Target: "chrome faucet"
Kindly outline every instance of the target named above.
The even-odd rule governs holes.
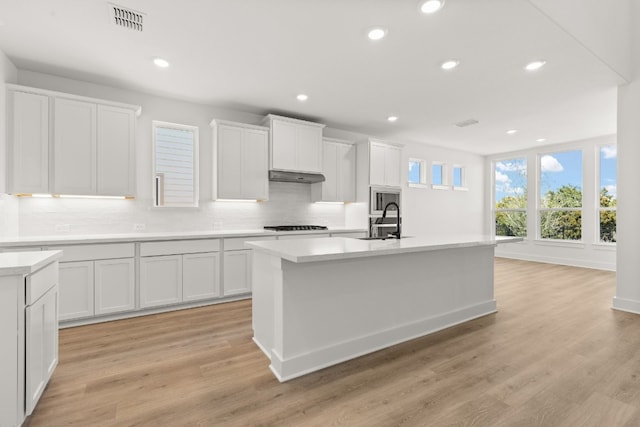
[[[384,208],[381,221],[383,222],[386,217],[388,208],[392,205],[396,207],[397,213],[397,226],[396,233],[392,233],[390,234],[395,234],[396,238],[399,239],[401,238],[401,225],[400,208],[398,204],[394,202],[388,202]]]

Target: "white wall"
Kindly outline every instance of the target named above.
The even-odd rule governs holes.
[[[640,313],[640,223],[639,219],[640,205],[640,192],[638,188],[640,181],[640,99],[640,28],[636,24],[632,37],[632,46],[634,70],[634,80],[631,84],[619,87],[618,96],[618,151],[619,155],[618,172],[618,191],[619,195],[618,216],[618,228],[617,275],[616,294],[613,300],[613,308]],[[632,17],[635,22],[640,22],[640,6],[637,2],[633,4]]]
[[[630,81],[632,76],[631,45],[629,36],[633,23],[638,23],[631,18],[632,3],[637,0],[615,0],[611,1],[593,0],[528,0],[536,7],[567,32],[577,39],[583,46],[618,74],[623,80]]]
[[[500,160],[527,157],[527,186],[529,190],[527,217],[527,226],[528,236],[523,242],[497,246],[496,255],[502,257],[609,270],[616,270],[616,245],[600,243],[597,230],[598,218],[599,191],[597,152],[599,146],[616,144],[616,136],[608,136],[562,144],[551,145],[540,148],[513,152],[487,157],[486,169],[489,173],[493,171],[492,163]],[[537,158],[539,154],[571,150],[582,150],[583,171],[582,188],[583,198],[582,221],[582,242],[561,242],[537,238],[538,231],[536,201],[538,170]],[[493,208],[492,204],[495,181],[492,176],[487,183],[487,212],[491,212],[488,218],[488,225],[493,231],[495,219],[492,212]]]
[[[134,232],[134,224],[146,224],[146,231],[183,231],[221,229],[253,229],[274,224],[314,224],[334,227],[367,228],[367,212],[364,204],[331,205],[311,203],[310,185],[270,182],[270,200],[262,203],[211,202],[212,136],[209,124],[213,117],[255,124],[260,124],[262,117],[242,112],[218,109],[208,106],[164,98],[142,93],[63,78],[31,71],[18,70],[18,84],[143,106],[141,115],[138,120],[137,139],[137,199],[131,200],[8,198],[13,208],[7,211],[13,222],[19,222],[19,236],[79,234],[105,234]],[[477,155],[420,144],[405,144],[402,174],[408,176],[408,158],[413,157],[423,158],[429,163],[435,160],[465,165],[469,175],[469,192],[460,192],[404,188],[404,233],[412,235],[458,232],[483,233],[486,220],[483,212],[484,188],[483,158]],[[200,127],[200,207],[183,209],[160,209],[152,207],[151,190],[151,120],[160,120],[195,125]],[[327,128],[324,136],[359,141],[366,139],[367,135]]]

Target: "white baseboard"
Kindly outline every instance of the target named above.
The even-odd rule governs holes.
[[[612,303],[612,308],[616,310],[628,312],[636,314],[640,314],[640,301],[625,299],[617,297],[614,297]]]
[[[515,259],[520,260],[562,265],[610,271],[616,271],[616,267],[615,263],[609,263],[586,260],[567,258],[552,257],[530,254],[502,252],[496,251],[495,256],[501,258]]]
[[[268,353],[256,341],[256,343],[265,353],[270,354],[271,363],[270,367],[280,382],[285,381],[376,351],[413,339],[423,336],[493,313],[497,311],[495,299],[450,312],[417,321],[341,342],[306,353],[293,356],[286,359],[273,350]]]

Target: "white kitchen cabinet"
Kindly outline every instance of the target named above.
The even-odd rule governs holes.
[[[182,255],[169,255],[165,256],[143,257],[140,261],[140,307],[145,308],[178,303],[182,301]]]
[[[312,184],[312,201],[338,202],[352,202],[356,200],[356,150],[355,146],[346,141],[325,138],[323,141],[323,174],[325,177],[325,181],[321,183]]]
[[[127,259],[119,259],[101,260],[95,261],[94,267],[95,289],[95,314],[98,315],[134,310],[135,308],[135,266],[134,259],[131,258]]]
[[[216,167],[214,171],[214,199],[249,199],[264,200],[268,199],[268,128],[214,119],[211,123],[214,133],[214,163]]]
[[[95,315],[94,304],[94,263],[91,261],[81,261],[79,262],[70,262],[60,263],[59,268],[59,289],[60,297],[59,318],[61,321],[88,317]]]
[[[58,286],[53,286],[36,301],[25,308],[26,330],[26,348],[25,409],[26,415],[30,415],[34,409],[54,371],[58,363]]]
[[[96,147],[96,104],[72,99],[56,98],[54,102],[55,107],[54,122],[54,139],[53,143],[54,163],[54,169],[53,192],[57,194],[88,195],[96,195],[96,168],[97,164]]]
[[[9,105],[8,149],[9,189],[12,193],[38,193],[113,196],[135,196],[135,118],[141,107],[17,85],[7,84]]]
[[[8,109],[9,138],[8,142],[9,158],[9,193],[49,193],[49,98],[45,95],[16,91],[7,94],[12,106]]]
[[[251,292],[251,250],[239,250],[235,251],[228,251],[224,252],[224,276],[223,280],[224,286],[224,296],[236,295]]]
[[[397,146],[376,142],[370,143],[370,185],[389,186],[401,187],[401,148]]]
[[[135,113],[132,109],[113,106],[97,105],[97,194],[104,196],[133,196],[135,191]]]
[[[270,128],[270,169],[313,173],[322,173],[322,130],[325,126],[321,124],[268,114],[265,118],[265,122]]]
[[[182,259],[183,265],[183,301],[193,301],[218,297],[220,296],[220,292],[219,279],[220,275],[219,266],[219,253],[199,253],[197,254],[185,254]]]

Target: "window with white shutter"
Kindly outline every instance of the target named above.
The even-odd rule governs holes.
[[[153,121],[153,146],[154,150],[153,171],[153,191],[154,207],[198,207],[198,127],[157,121]]]

